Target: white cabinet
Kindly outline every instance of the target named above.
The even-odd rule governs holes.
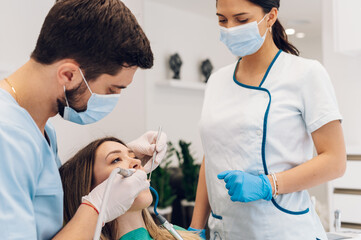
[[[333,187],[337,189],[348,189],[361,190],[361,157],[360,155],[360,160],[348,160],[347,164],[347,168],[345,173],[343,177],[335,180],[333,182]],[[349,158],[351,158],[350,155]],[[354,158],[357,159],[357,158],[358,157]],[[360,217],[361,219],[361,214]]]
[[[333,13],[334,15],[333,20],[335,44],[335,51],[338,52],[350,55],[361,55],[361,30],[360,23],[361,1],[359,0],[333,0]]]
[[[341,222],[344,224],[361,224],[361,206],[360,208],[361,200],[361,195],[353,194],[352,193],[352,192],[347,193],[346,191],[344,192],[336,192],[334,195],[334,209],[340,209],[341,213]]]
[[[347,160],[347,169],[343,177],[333,181],[329,185],[330,209],[330,229],[334,230],[333,226],[334,220],[334,213],[337,209],[341,211],[341,227],[346,228],[361,229],[361,155],[348,155]]]

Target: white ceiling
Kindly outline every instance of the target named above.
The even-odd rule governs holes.
[[[297,32],[304,32],[307,38],[320,38],[321,34],[321,10],[322,0],[281,0],[281,5],[279,15],[281,22],[286,29],[290,27],[295,28]],[[208,17],[215,17],[216,7],[215,0],[151,0],[153,1],[172,6],[176,8],[194,12]]]

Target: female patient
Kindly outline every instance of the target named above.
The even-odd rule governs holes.
[[[82,196],[86,195],[96,186],[108,178],[111,172],[114,168],[119,167],[126,169],[132,168],[142,171],[141,161],[136,158],[133,152],[128,149],[123,142],[118,139],[112,137],[108,137],[94,141],[81,150],[60,168],[60,172],[63,184],[64,192],[64,220],[66,224],[74,215],[78,207],[81,203]],[[159,227],[155,224],[151,216],[146,208],[152,203],[152,196],[149,189],[140,193],[129,210],[124,214],[113,221],[104,225],[102,232],[102,240],[111,240],[115,239],[126,240],[136,239],[141,240],[152,239],[163,240],[174,239],[167,230]],[[185,239],[201,239],[198,235],[183,230],[178,232]],[[126,195],[127,190],[123,191]]]

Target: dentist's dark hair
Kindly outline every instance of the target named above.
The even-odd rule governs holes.
[[[116,75],[123,68],[135,66],[145,69],[150,69],[153,65],[153,55],[149,41],[135,17],[122,1],[118,0],[57,0],[46,17],[39,35],[36,46],[30,57],[39,63],[46,65],[65,59],[73,59],[81,66],[87,80],[93,80],[102,74]]]
[[[283,51],[294,55],[299,56],[299,51],[294,45],[289,42],[287,35],[284,28],[278,19],[277,19],[273,26],[272,27],[272,34],[273,40],[276,46]],[[275,8],[279,9],[280,5],[280,0],[246,0],[263,8],[264,13],[268,13],[273,9],[271,8]],[[218,3],[219,0],[217,0]]]

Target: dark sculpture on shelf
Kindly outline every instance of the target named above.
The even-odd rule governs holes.
[[[203,61],[201,65],[201,71],[202,73],[205,77],[205,82],[207,83],[208,80],[212,72],[213,68],[213,67],[209,59],[207,59]]]
[[[176,53],[170,57],[169,64],[171,69],[174,73],[173,79],[180,79],[180,70],[182,65],[182,61],[179,55]]]

